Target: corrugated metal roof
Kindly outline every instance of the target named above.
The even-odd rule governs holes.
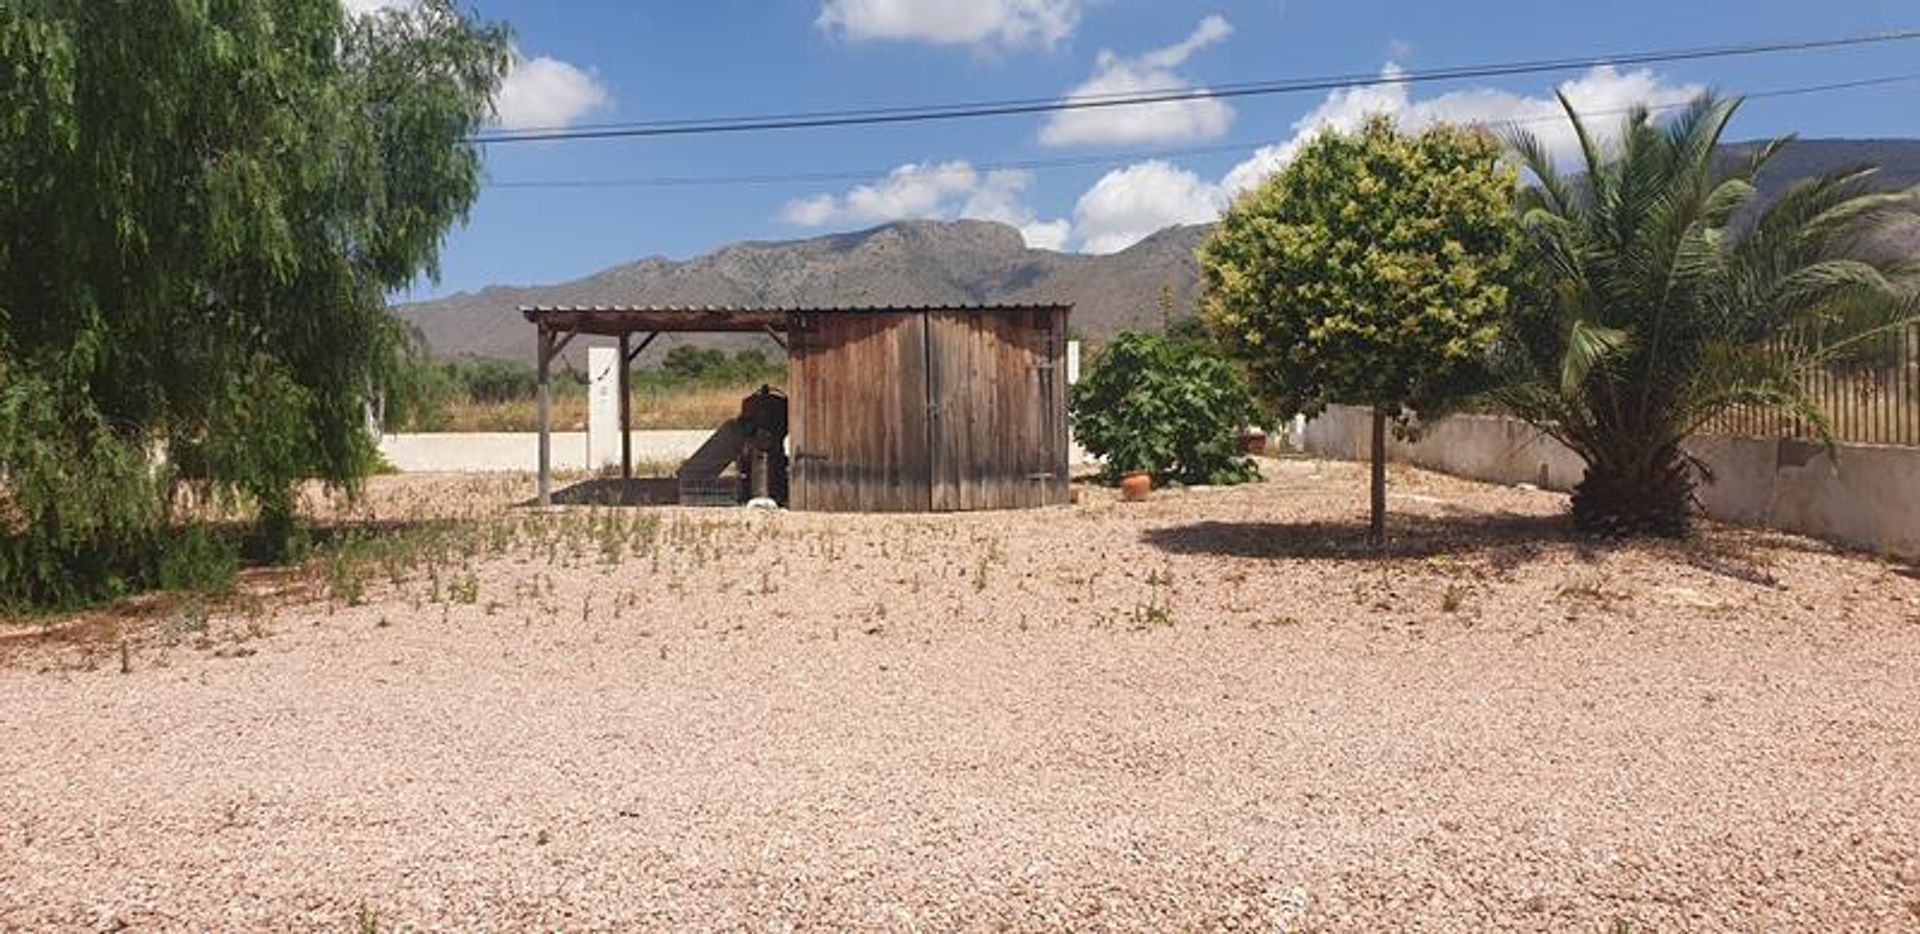
[[[925,311],[965,311],[998,312],[1038,311],[1074,307],[1072,302],[1024,302],[1020,303],[916,303],[873,305],[822,306],[778,305],[755,306],[705,305],[522,305],[517,308],[524,315],[583,313],[640,314],[810,314],[908,312]]]

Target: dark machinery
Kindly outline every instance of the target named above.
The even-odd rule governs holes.
[[[745,430],[736,467],[740,482],[739,500],[745,502],[756,498],[771,499],[783,506],[788,502],[789,478],[789,459],[784,447],[788,431],[788,399],[782,392],[764,384],[758,391],[742,400],[739,422]]]

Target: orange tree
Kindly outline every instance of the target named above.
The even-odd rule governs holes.
[[[1388,422],[1406,423],[1478,388],[1488,351],[1500,332],[1517,275],[1516,172],[1502,161],[1502,144],[1484,131],[1441,125],[1412,136],[1399,131],[1390,119],[1377,116],[1356,133],[1327,132],[1308,143],[1291,163],[1235,203],[1202,248],[1203,318],[1227,351],[1245,365],[1255,389],[1281,413],[1318,414],[1333,403],[1371,408],[1373,420],[1370,543],[1383,545],[1385,534],[1385,447]]]

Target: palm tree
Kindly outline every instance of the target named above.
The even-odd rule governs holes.
[[[1638,108],[1626,118],[1617,140],[1603,145],[1562,95],[1561,99],[1584,156],[1584,176],[1562,175],[1541,140],[1521,132],[1508,141],[1538,183],[1523,190],[1519,211],[1538,281],[1501,340],[1495,364],[1503,379],[1492,400],[1574,450],[1589,466],[1571,501],[1576,525],[1585,532],[1613,535],[1685,535],[1689,530],[1696,484],[1705,474],[1681,443],[1736,405],[1783,411],[1810,424],[1830,443],[1828,419],[1804,391],[1803,374],[1916,317],[1917,259],[1895,255],[1875,233],[1895,219],[1920,217],[1914,192],[1875,192],[1869,167],[1804,180],[1758,211],[1754,178],[1792,138],[1776,139],[1724,171],[1720,139],[1741,101],[1705,95],[1664,126]]]

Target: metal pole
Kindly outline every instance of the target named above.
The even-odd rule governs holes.
[[[539,506],[551,507],[551,447],[550,424],[550,378],[551,337],[545,326],[538,328],[537,349],[538,490]]]
[[[630,349],[631,335],[623,332],[619,338],[619,355],[617,377],[617,387],[619,394],[619,411],[620,441],[623,481],[630,484],[633,479],[633,471],[631,413],[630,370],[632,353]]]

